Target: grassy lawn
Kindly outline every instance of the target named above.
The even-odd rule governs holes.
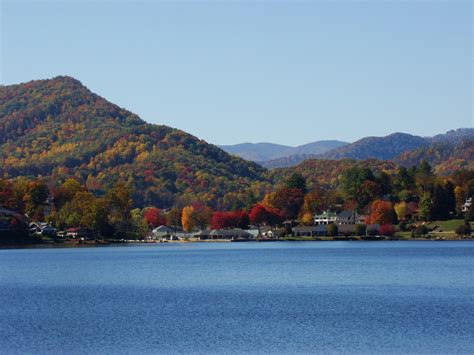
[[[460,219],[452,219],[454,220],[440,221],[433,221],[428,224],[428,228],[432,228],[436,226],[440,227],[436,230],[439,231],[453,231],[459,226],[464,224],[464,220]]]
[[[464,223],[464,219],[451,219],[453,220],[441,221],[431,221],[425,225],[430,229],[434,228],[435,226],[439,226],[434,231],[429,233],[433,236],[440,237],[446,237],[451,238],[456,236],[455,231],[456,228]],[[411,232],[407,231],[403,232],[397,232],[396,235],[403,238],[411,238]],[[471,229],[474,229],[474,222],[471,222]]]

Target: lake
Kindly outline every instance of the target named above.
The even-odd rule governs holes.
[[[474,353],[474,243],[468,241],[342,242],[209,243],[178,243],[107,247],[0,250],[0,353],[245,353],[407,353]]]

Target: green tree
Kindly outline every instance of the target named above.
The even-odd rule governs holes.
[[[175,227],[180,227],[181,225],[182,214],[182,210],[178,208],[172,208],[168,213],[166,216],[167,220],[169,225]]]
[[[404,167],[400,167],[398,170],[397,174],[394,179],[394,184],[396,189],[399,191],[405,190],[408,191],[414,190],[415,186],[415,179],[413,174],[408,169]]]
[[[78,181],[72,178],[69,178],[55,191],[54,196],[54,201],[56,208],[60,208],[66,203],[72,200],[77,192],[82,191],[80,190],[85,190]]]
[[[48,196],[49,191],[46,185],[43,181],[39,180],[35,180],[28,183],[26,194],[24,195],[23,200],[25,204],[25,212],[29,214],[32,218],[42,218],[42,208]]]
[[[118,237],[128,237],[130,232],[134,230],[131,221],[130,211],[133,204],[132,195],[132,190],[128,185],[123,182],[117,182],[112,188],[107,190],[105,196],[106,205],[108,210],[108,217],[109,223],[113,226],[115,233]]]
[[[341,182],[340,186],[344,196],[348,200],[355,201],[357,210],[359,211],[371,201],[376,196],[381,192],[380,188],[372,171],[367,168],[362,168],[355,166],[357,167],[350,168],[344,171],[341,177]]]
[[[447,181],[445,185],[445,195],[446,209],[448,216],[449,217],[453,216],[456,212],[456,203],[455,188],[454,184],[450,181]]]
[[[415,177],[416,183],[422,193],[424,193],[432,191],[433,187],[434,179],[434,175],[431,167],[426,160],[423,160],[416,170],[416,175]]]
[[[431,203],[431,196],[430,194],[425,192],[422,196],[419,205],[419,213],[420,219],[425,220],[425,221],[430,220],[430,214],[432,201]]]
[[[131,210],[131,216],[133,228],[133,231],[137,239],[141,238],[147,235],[149,231],[148,224],[146,220],[143,215],[143,211],[138,208]]]
[[[300,173],[294,172],[286,179],[286,180],[284,184],[285,187],[289,189],[298,189],[305,193],[307,192],[306,180]]]
[[[449,215],[447,209],[446,200],[446,196],[445,191],[441,183],[436,183],[434,186],[433,192],[431,200],[430,215],[430,220],[443,220],[447,219]]]

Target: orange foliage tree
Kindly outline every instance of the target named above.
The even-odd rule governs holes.
[[[371,207],[369,219],[369,223],[377,223],[381,225],[389,224],[393,224],[395,220],[395,212],[392,203],[388,201],[376,200],[372,203]]]

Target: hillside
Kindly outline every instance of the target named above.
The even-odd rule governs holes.
[[[368,159],[374,159],[387,160],[392,159],[404,152],[416,149],[429,144],[426,139],[421,137],[403,133],[395,133],[382,137],[367,137],[345,146],[330,151],[320,156],[324,159],[340,159],[345,158],[361,160]]]
[[[257,163],[264,167],[268,169],[282,168],[286,168],[293,167],[301,163],[306,160],[313,159],[317,159],[320,155],[310,155],[300,154],[292,155],[280,158],[264,161],[257,161]]]
[[[88,188],[99,193],[119,179],[129,182],[138,192],[135,198],[138,205],[153,205],[167,208],[181,200],[185,202],[197,199],[224,208],[229,204],[237,204],[248,195],[251,184],[257,190],[263,188],[258,184],[263,181],[264,169],[256,164],[231,156],[220,149],[182,131],[161,125],[147,124],[136,115],[113,104],[93,93],[75,79],[68,77],[57,77],[50,80],[40,80],[0,88],[0,176],[8,177],[25,176],[44,176],[54,184],[72,176],[87,184]]]
[[[295,172],[299,173],[306,178],[307,184],[310,189],[318,186],[326,188],[336,188],[339,184],[341,175],[346,170],[353,167],[369,168],[378,173],[382,171],[389,173],[394,173],[398,167],[395,163],[391,162],[376,160],[367,160],[361,161],[350,159],[333,160],[311,159],[303,162],[290,169],[288,168],[278,168],[270,171],[270,178],[277,183],[287,178]]]
[[[289,158],[295,160],[297,160],[296,156],[306,156],[310,157],[325,153],[331,150],[349,144],[345,142],[334,140],[321,140],[294,147],[290,146],[271,143],[245,143],[233,145],[223,145],[219,147],[231,154],[233,154],[245,159],[257,162],[264,163],[272,160]]]
[[[474,128],[457,128],[459,129],[449,131],[444,134],[439,134],[432,137],[431,140],[432,143],[448,143],[452,145],[457,144],[467,139],[474,140]]]
[[[474,169],[474,139],[463,138],[457,141],[455,139],[453,144],[444,140],[439,140],[429,146],[420,148],[416,150],[404,153],[395,159],[395,162],[400,165],[408,167],[413,166],[417,166],[424,160],[428,161],[433,167],[436,174],[441,175],[449,175],[461,169]]]

